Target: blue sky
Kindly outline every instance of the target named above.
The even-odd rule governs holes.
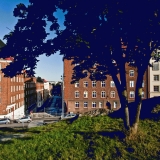
[[[36,72],[35,76],[39,76],[49,81],[49,80],[53,80],[57,81],[61,80],[61,75],[63,74],[63,70],[62,55],[61,57],[58,53],[47,58],[45,55],[41,55],[39,58],[40,61],[37,64],[37,69],[34,71]],[[15,25],[17,22],[17,17],[16,19],[13,15],[13,11],[17,4],[22,3],[26,4],[25,5],[29,4],[29,0],[0,0],[0,39],[3,40],[4,35],[9,33],[10,32],[9,28],[10,29],[13,30]],[[59,11],[54,15],[58,17],[58,21],[60,25],[62,25],[64,20],[64,18],[63,13]],[[52,36],[54,36],[53,33],[47,38],[49,38]],[[7,26],[9,29],[6,28]],[[63,26],[62,27],[63,29]]]

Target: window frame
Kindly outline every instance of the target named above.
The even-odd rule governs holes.
[[[96,91],[92,91],[92,98],[96,98],[97,96],[97,92]]]
[[[88,91],[84,91],[83,93],[83,97],[86,98],[88,98]],[[86,95],[86,96],[85,97],[85,95]]]
[[[105,91],[101,91],[101,98],[106,98],[106,92]]]
[[[83,87],[87,88],[88,86],[88,81],[83,81]]]
[[[101,81],[101,86],[102,88],[106,87],[106,85],[105,81]]]
[[[96,108],[96,102],[92,102],[92,108]]]
[[[79,91],[75,91],[75,98],[79,98]]]
[[[135,98],[135,92],[134,91],[130,91],[129,94],[130,99],[131,98]],[[134,95],[133,97],[131,96]],[[133,93],[133,94],[132,95],[132,93]]]
[[[79,102],[76,101],[75,104],[75,108],[79,108]]]
[[[129,70],[129,77],[134,77],[134,70]]]
[[[96,86],[96,81],[92,81],[92,87],[95,88]]]
[[[84,108],[88,108],[88,102],[83,102],[83,106]]]
[[[116,95],[115,91],[111,91],[110,94],[110,98],[115,98],[116,97],[115,93]],[[115,96],[112,96],[113,95]]]

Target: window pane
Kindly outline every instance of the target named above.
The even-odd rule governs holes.
[[[159,92],[159,86],[154,86],[154,90],[155,92]]]

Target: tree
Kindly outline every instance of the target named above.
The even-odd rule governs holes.
[[[37,62],[37,57],[41,54],[46,53],[47,56],[55,53],[60,50],[60,54],[63,54],[65,59],[73,59],[73,64],[80,63],[81,65],[74,67],[73,82],[79,79],[87,76],[87,72],[89,73],[91,79],[102,80],[106,79],[108,75],[112,76],[118,91],[121,105],[121,109],[124,113],[122,116],[124,120],[124,125],[127,131],[132,135],[137,133],[139,119],[141,107],[141,97],[143,76],[148,66],[153,51],[159,47],[160,27],[160,18],[159,1],[155,0],[127,1],[123,0],[101,1],[103,2],[93,1],[90,3],[83,0],[64,0],[44,1],[30,0],[30,4],[27,8],[24,4],[18,4],[14,11],[14,16],[19,17],[17,24],[15,26],[15,30],[4,37],[7,41],[6,47],[2,48],[1,57],[13,56],[15,60],[3,70],[5,74],[12,76],[19,73],[16,68],[12,67],[18,64],[20,70],[29,68],[28,73],[30,75],[34,74],[34,70]],[[137,69],[137,76],[135,96],[135,110],[133,114],[135,117],[133,121],[130,121],[127,95],[126,79],[125,72],[126,74],[125,65],[131,65]],[[59,8],[66,12],[64,25],[66,27],[63,31],[59,29],[59,26],[56,19],[53,14]],[[46,21],[52,22],[50,30],[55,31],[57,37],[45,41],[47,34],[45,31]],[[97,64],[96,70],[92,68],[94,64]],[[156,61],[158,61],[159,57],[156,57]],[[120,74],[120,79],[116,76]],[[12,69],[12,73],[8,72]]]
[[[42,78],[38,76],[36,80],[38,82],[43,83],[44,82]]]

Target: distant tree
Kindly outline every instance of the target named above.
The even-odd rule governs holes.
[[[109,74],[113,79],[117,88],[123,113],[122,117],[124,121],[124,125],[129,134],[133,135],[137,133],[139,119],[142,101],[141,97],[143,76],[148,66],[153,51],[160,46],[160,19],[159,0],[134,0],[127,1],[123,0],[101,1],[93,1],[89,3],[83,0],[64,0],[44,1],[30,0],[30,5],[26,7],[24,4],[18,4],[14,11],[14,16],[19,17],[19,19],[14,30],[4,37],[7,41],[6,45],[2,50],[1,57],[5,57],[10,56],[14,57],[14,62],[2,70],[7,75],[12,76],[19,73],[19,70],[26,69],[29,75],[34,74],[34,70],[36,65],[38,56],[44,53],[48,56],[57,52],[58,50],[67,59],[74,59],[73,64],[78,63],[82,64],[74,67],[73,82],[78,80],[87,76],[87,72],[90,73],[90,78],[97,80],[105,80]],[[131,121],[129,114],[126,81],[126,74],[125,65],[129,64],[137,69],[137,76],[135,96],[135,110],[132,114],[135,119]],[[63,31],[59,29],[59,26],[56,19],[53,14],[59,8],[66,12],[64,25],[66,27]],[[56,33],[57,37],[45,41],[47,34],[45,30],[47,20],[51,22],[50,30]],[[98,64],[96,69],[92,69],[94,64]],[[157,62],[160,57],[156,57]],[[120,79],[116,76],[120,74]]]
[[[42,78],[38,76],[36,80],[36,81],[41,83],[44,82]]]

